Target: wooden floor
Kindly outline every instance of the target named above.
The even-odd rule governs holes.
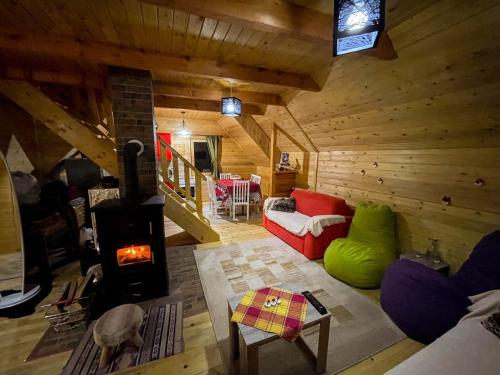
[[[208,311],[200,314],[184,319],[185,351],[178,355],[146,364],[116,373],[131,375],[199,374],[223,374],[224,370],[216,343],[216,340]],[[54,375],[59,374],[71,353],[64,353],[25,363],[24,360],[47,328],[47,324],[43,319],[43,311],[38,311],[30,316],[16,319],[0,318],[0,331],[1,335],[0,346],[0,373],[4,375],[23,375],[28,374],[45,375]],[[409,339],[405,339],[397,344],[346,370],[341,374],[367,374],[374,375],[383,373],[421,349],[423,345]],[[213,226],[221,234],[221,241],[216,243],[200,244],[197,248],[203,248],[252,239],[264,238],[270,235],[261,225],[260,215],[253,215],[248,223],[244,220],[235,222],[212,218]],[[40,305],[52,300],[64,281],[79,276],[79,266],[75,264],[67,267],[55,278],[53,292]],[[166,242],[170,245],[188,242],[189,238],[170,221],[166,221],[167,236],[174,240]],[[366,291],[360,290],[360,292],[377,301],[379,296],[379,291]]]

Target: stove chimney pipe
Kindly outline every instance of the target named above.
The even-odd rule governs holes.
[[[125,198],[128,200],[137,200],[140,196],[137,167],[137,157],[142,154],[144,150],[144,146],[142,142],[134,139],[129,141],[124,147],[124,161],[125,183],[125,190],[126,194]]]

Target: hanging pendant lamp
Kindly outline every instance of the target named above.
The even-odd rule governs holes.
[[[182,137],[190,137],[192,133],[191,132],[189,129],[185,128],[185,111],[182,111],[182,126],[181,130],[178,131],[178,135]]]
[[[336,56],[359,51],[376,47],[382,32],[385,26],[385,0],[334,0],[334,19],[333,42],[333,55]]]
[[[223,115],[231,117],[236,117],[241,115],[242,104],[240,99],[236,98],[237,97],[232,96],[232,88],[231,86],[230,92],[230,96],[221,98],[221,111],[222,115]]]

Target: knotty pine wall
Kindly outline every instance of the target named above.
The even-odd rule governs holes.
[[[192,133],[192,137],[187,138],[178,136],[175,134],[179,129],[182,118],[176,118],[162,117],[158,116],[156,119],[158,126],[158,132],[168,132],[172,133],[172,146],[188,160],[192,162],[192,141],[203,141],[207,135],[217,135],[222,136],[222,143],[221,166],[224,171],[240,175],[244,178],[249,178],[251,174],[256,172],[256,167],[250,158],[235,142],[218,123],[216,120],[200,119],[196,119],[190,118],[186,119],[186,126]],[[206,184],[203,184],[202,191],[204,201],[208,202],[208,192]]]
[[[251,173],[255,173],[256,168],[249,154],[244,152],[242,148],[235,142],[233,138],[216,120],[186,118],[186,126],[192,133],[192,137],[201,139],[208,135],[217,135],[222,136],[222,147],[221,164],[223,171],[239,174],[244,178],[249,178]],[[173,134],[172,139],[173,147],[181,147],[184,151],[179,151],[186,158],[191,161],[190,138],[184,138],[178,137],[174,134],[179,130],[179,124],[181,124],[182,118],[159,117],[157,112],[158,132],[169,132]]]
[[[73,148],[70,145],[41,123],[35,120],[23,110],[9,100],[0,96],[0,148],[5,155],[10,141],[11,135],[14,134],[28,157],[35,168],[33,174],[37,177],[41,177],[50,171],[57,163],[62,158]]]
[[[14,192],[12,187],[8,168],[2,156],[0,154],[0,255],[2,255],[14,253],[20,250],[19,234],[20,226],[17,219],[16,212],[17,208],[16,206],[17,202],[15,199]]]
[[[481,0],[473,1],[442,0],[425,9],[407,21],[390,30],[389,34],[399,55],[395,61],[384,61],[359,54],[352,54],[337,58],[324,88],[320,93],[299,93],[289,104],[289,108],[319,150],[318,191],[341,196],[353,205],[361,201],[370,201],[389,205],[397,214],[400,246],[402,250],[414,249],[424,251],[430,246],[430,238],[438,239],[442,256],[457,270],[482,235],[500,228],[500,30],[500,5],[498,1]],[[267,117],[264,122],[276,121],[292,132],[294,125],[283,120],[283,111],[275,111],[274,115]],[[314,170],[309,170],[309,185],[314,188]],[[445,195],[452,199],[448,207],[440,202]],[[476,186],[474,181],[479,178],[484,180],[484,186]]]

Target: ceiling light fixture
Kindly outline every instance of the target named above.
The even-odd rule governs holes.
[[[241,100],[233,96],[232,95],[232,86],[230,89],[230,96],[221,98],[221,113],[226,116],[232,117],[236,117],[241,115],[242,105]]]
[[[192,133],[191,132],[189,129],[185,128],[185,111],[182,111],[182,126],[181,130],[178,131],[178,135],[182,137],[190,137]]]
[[[334,0],[334,19],[333,42],[333,55],[336,56],[359,51],[376,47],[381,34],[384,29],[385,23],[385,0]]]

